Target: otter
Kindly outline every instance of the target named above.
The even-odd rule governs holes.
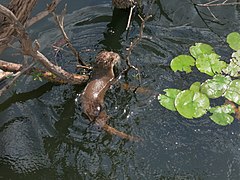
[[[98,126],[107,132],[118,136],[124,139],[127,139],[133,141],[138,141],[140,138],[129,135],[114,128],[108,125],[107,122],[109,118],[105,110],[104,100],[106,92],[112,84],[115,78],[115,75],[113,69],[116,63],[120,62],[120,57],[117,53],[106,51],[102,51],[96,56],[96,60],[90,79],[83,92],[81,96],[81,105],[83,113],[87,116],[90,121],[95,123]]]

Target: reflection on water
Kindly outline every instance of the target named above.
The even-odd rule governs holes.
[[[238,27],[236,14],[233,7],[219,10],[216,8],[211,10],[218,17],[219,22],[210,18],[209,13],[206,9],[199,9],[204,18],[208,17],[204,23],[195,8],[187,1],[172,1],[162,0],[155,3],[152,9],[153,17],[146,25],[144,36],[141,42],[134,50],[131,57],[131,61],[140,68],[142,76],[142,86],[148,89],[144,93],[137,93],[121,88],[121,84],[116,84],[107,94],[106,103],[108,113],[111,117],[109,124],[125,133],[141,136],[145,140],[139,143],[129,142],[96,129],[82,114],[79,104],[79,95],[85,86],[57,85],[44,82],[32,81],[32,77],[24,77],[21,81],[27,84],[20,83],[0,99],[0,178],[7,179],[236,179],[240,177],[239,165],[240,161],[239,126],[238,121],[227,127],[220,127],[215,124],[206,116],[197,120],[187,120],[181,117],[177,113],[168,111],[160,106],[156,99],[156,94],[169,87],[184,89],[189,87],[195,80],[202,81],[209,77],[201,75],[197,72],[190,74],[173,73],[169,67],[170,60],[175,56],[181,53],[187,53],[189,46],[197,42],[204,42],[212,44],[221,55],[223,59],[227,58],[231,52],[223,41],[225,35]],[[73,44],[82,54],[83,58],[92,63],[96,54],[102,49],[108,49],[117,51],[123,55],[131,40],[137,35],[140,21],[136,18],[131,27],[129,34],[123,31],[125,25],[124,21],[112,21],[112,10],[109,1],[99,1],[97,5],[90,1],[88,5],[84,2],[85,7],[77,9],[70,6],[75,11],[68,14],[65,19],[65,28],[70,37]],[[50,48],[51,44],[62,38],[60,34],[55,27],[51,17],[47,21],[49,28],[44,30],[39,27],[39,31],[35,30],[44,53],[49,57],[54,59],[54,54]],[[65,66],[70,71],[75,71],[75,58],[70,54],[63,52],[63,57],[56,62]],[[134,71],[130,71],[127,77],[122,79],[121,83],[125,81],[133,86],[137,84]],[[115,11],[116,15],[124,18],[125,11]],[[149,6],[144,0],[144,6]],[[204,24],[208,22],[208,27]]]

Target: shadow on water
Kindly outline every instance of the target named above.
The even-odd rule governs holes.
[[[209,12],[202,8],[196,10],[189,1],[179,1],[157,0],[152,9],[153,18],[147,23],[142,41],[132,52],[131,62],[140,68],[142,76],[142,88],[135,95],[132,91],[121,88],[123,82],[128,83],[133,86],[138,83],[134,71],[130,71],[127,78],[123,79],[108,91],[105,101],[108,113],[111,117],[109,121],[110,125],[126,133],[141,136],[145,141],[137,143],[127,141],[98,130],[83,117],[79,101],[79,95],[85,86],[57,85],[49,83],[39,85],[37,89],[30,83],[33,79],[25,79],[28,84],[20,84],[12,89],[13,94],[1,101],[0,112],[0,179],[158,179],[239,179],[240,175],[239,167],[240,161],[239,124],[236,120],[232,125],[225,127],[220,127],[213,123],[206,115],[198,120],[186,120],[175,112],[171,112],[161,107],[156,98],[156,94],[167,88],[187,89],[195,80],[202,81],[210,77],[201,75],[195,70],[192,74],[173,73],[169,67],[170,60],[176,55],[187,53],[189,46],[197,42],[209,43],[214,46],[223,59],[227,60],[231,52],[223,41],[227,33],[239,28],[237,12],[234,7],[223,9],[212,9],[213,13],[219,18],[220,23],[210,18]],[[84,7],[72,12],[65,17],[65,28],[70,37],[73,44],[81,52],[83,57],[90,63],[94,62],[94,57],[100,50],[105,49],[117,51],[123,55],[130,42],[139,32],[139,20],[135,17],[128,35],[125,31],[127,17],[126,10],[114,10],[112,18],[112,9],[108,0],[108,4],[97,5],[91,2],[88,6],[84,1]],[[48,28],[39,27],[39,31],[35,30],[44,53],[50,58],[54,58],[50,49],[51,44],[62,38],[60,33],[56,30],[52,18],[48,18],[45,23]],[[63,53],[63,64],[68,65],[69,70],[75,70],[75,58]],[[148,3],[143,1],[143,12],[147,11]],[[27,91],[30,85],[33,90]],[[199,17],[199,11],[203,17]],[[206,21],[209,27],[206,27]]]
[[[0,108],[0,112],[3,111],[8,108],[13,104],[17,102],[21,102],[24,103],[25,101],[40,97],[40,96],[49,91],[52,89],[53,85],[52,83],[47,83],[34,90],[28,92],[22,93],[17,94],[15,93],[9,98],[3,102],[1,104]]]

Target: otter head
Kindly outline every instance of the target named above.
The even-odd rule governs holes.
[[[96,58],[96,64],[97,68],[111,68],[111,70],[114,66],[116,64],[120,62],[120,56],[118,54],[111,51],[110,52],[108,51],[103,51],[99,53]]]

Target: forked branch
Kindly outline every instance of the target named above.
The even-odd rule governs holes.
[[[60,67],[55,65],[48,60],[39,50],[40,44],[36,41],[35,40],[34,45],[33,47],[33,43],[30,38],[26,32],[24,27],[23,26],[18,20],[14,14],[7,8],[1,5],[0,6],[0,13],[2,14],[10,20],[13,26],[13,27],[16,31],[20,42],[22,47],[22,54],[30,56],[34,58],[34,59],[39,61],[46,69],[58,77],[69,83],[74,84],[80,84],[88,80],[88,76],[83,76],[75,74],[70,73],[64,70]]]
[[[81,56],[80,58],[80,53],[74,48],[67,35],[64,29],[64,17],[66,14],[66,4],[65,7],[62,12],[61,15],[56,15],[53,11],[53,15],[57,24],[60,29],[65,41],[65,42],[72,52],[73,54],[77,59],[79,64],[83,66],[85,66],[87,65],[83,62]]]

